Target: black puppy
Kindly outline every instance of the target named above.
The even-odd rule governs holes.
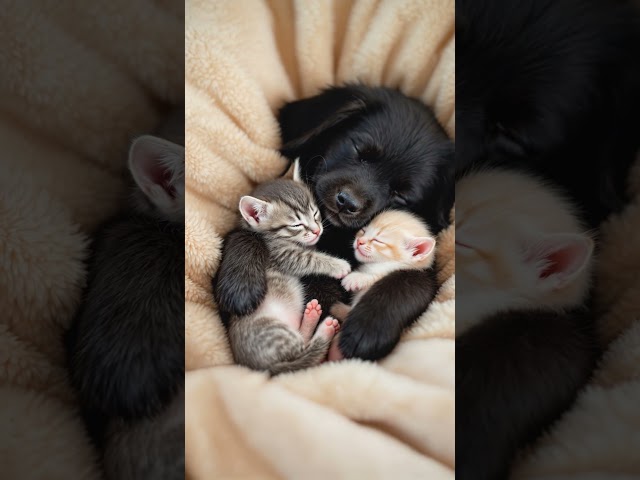
[[[330,222],[317,248],[350,260],[355,265],[351,244],[356,232],[384,208],[407,209],[425,218],[435,234],[446,226],[454,199],[454,180],[453,145],[431,111],[422,103],[391,89],[350,85],[328,89],[319,95],[285,105],[279,113],[283,144],[282,154],[291,159],[299,158],[303,177],[314,190],[323,215]],[[398,272],[378,282],[351,312],[343,329],[339,346],[344,356],[375,360],[386,356],[396,345],[404,328],[417,319],[434,297],[437,286],[432,272]],[[256,308],[265,296],[265,266],[268,259],[260,237],[239,231],[231,234],[225,241],[222,260],[214,285],[214,291],[224,319],[229,313],[246,314]],[[325,310],[344,295],[338,283],[324,276],[304,279],[308,298],[318,298]]]

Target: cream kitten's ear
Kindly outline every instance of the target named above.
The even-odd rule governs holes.
[[[271,205],[267,202],[261,200],[250,196],[243,196],[240,200],[239,205],[239,209],[242,216],[253,228],[268,219],[271,213]]]
[[[413,261],[419,261],[423,260],[429,256],[432,252],[435,246],[436,240],[432,237],[414,237],[406,242],[407,250],[411,253]]]
[[[553,289],[561,288],[571,282],[588,266],[593,254],[594,244],[592,240],[586,236],[578,234],[555,234],[547,236],[527,251],[525,255],[526,261],[534,265],[539,280],[544,288]]]
[[[138,137],[132,144],[129,153],[129,168],[134,180],[142,192],[158,207],[164,211],[171,211],[176,208],[176,204],[181,203],[184,195],[184,147],[160,138],[149,135]]]

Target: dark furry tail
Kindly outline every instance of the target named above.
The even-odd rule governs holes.
[[[280,374],[308,368],[320,364],[327,354],[332,339],[321,338],[316,336],[311,341],[307,347],[302,352],[300,356],[292,360],[279,362],[274,364],[269,367],[269,371],[272,376]]]

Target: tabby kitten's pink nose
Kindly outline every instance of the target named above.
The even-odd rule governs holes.
[[[320,229],[318,228],[314,230],[312,230],[312,233],[317,236],[318,235],[320,234]]]

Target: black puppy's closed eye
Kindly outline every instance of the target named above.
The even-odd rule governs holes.
[[[358,160],[362,163],[366,163],[367,162],[361,150],[356,143],[352,141],[353,148],[356,156]]]
[[[494,135],[496,147],[506,153],[517,156],[524,156],[526,152],[522,140],[518,135],[504,127],[499,121],[494,128],[495,133]]]
[[[402,194],[395,190],[391,191],[391,195],[393,199],[397,204],[405,206],[407,205],[407,201],[405,197]]]

